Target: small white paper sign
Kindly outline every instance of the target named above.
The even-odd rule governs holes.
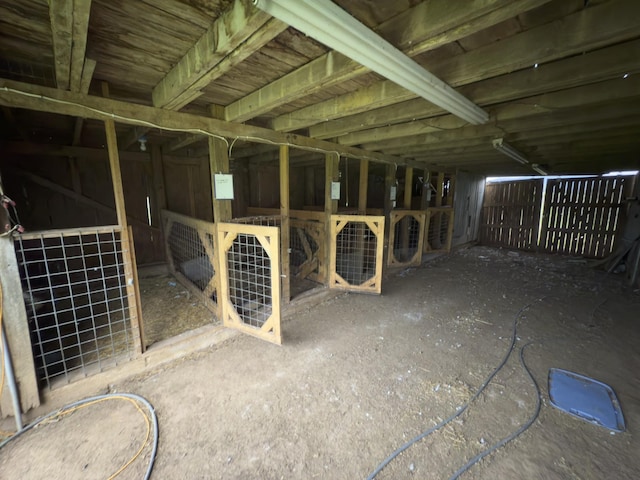
[[[397,187],[395,186],[391,186],[390,189],[390,200],[395,201],[396,199],[397,191]]]
[[[340,200],[340,182],[332,182],[331,185],[331,199],[334,200]]]
[[[218,200],[234,200],[233,175],[231,174],[214,174],[215,198]]]

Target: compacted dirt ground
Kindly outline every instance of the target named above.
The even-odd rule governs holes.
[[[509,350],[515,321],[517,325],[515,346],[507,362],[464,413],[444,427],[409,447],[375,477],[381,479],[447,479],[470,459],[520,428],[535,412],[537,391],[519,361],[521,348],[528,343],[523,356],[540,388],[542,403],[539,416],[529,429],[461,475],[462,479],[640,479],[640,295],[617,276],[594,270],[576,259],[476,247],[429,260],[419,267],[386,273],[382,296],[344,294],[283,321],[284,345],[275,346],[244,335],[109,387],[111,391],[140,394],[155,406],[160,426],[159,447],[151,479],[364,479],[399,446],[448,417],[469,400]],[[146,433],[145,416],[128,402],[115,400],[85,408],[25,434],[0,450],[0,479],[49,478],[107,478],[142,446]],[[547,376],[551,367],[567,369],[607,383],[617,392],[628,429],[617,434],[557,410],[549,402]],[[116,478],[142,479],[151,451],[147,445],[138,459]]]

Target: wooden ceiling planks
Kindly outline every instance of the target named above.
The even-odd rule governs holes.
[[[414,57],[417,62],[496,115],[516,110],[529,97],[559,91],[570,99],[584,86],[638,72],[632,61],[640,38],[639,6],[633,0],[497,0],[460,3],[447,0],[334,0],[339,6]],[[206,115],[211,104],[230,106],[239,115],[228,120],[262,126],[269,125],[281,131],[307,131],[316,139],[336,138],[348,145],[363,145],[426,161],[435,152],[450,164],[477,166],[475,162],[465,159],[465,151],[442,137],[440,148],[412,142],[417,134],[449,129],[460,135],[460,143],[465,145],[465,124],[424,100],[405,93],[374,73],[368,73],[352,62],[344,71],[338,71],[335,53],[293,28],[287,28],[233,68],[207,85],[200,96],[181,110]],[[151,91],[214,22],[238,0],[92,0],[86,56],[97,61],[94,80],[109,82],[113,98],[145,105],[151,104]],[[53,45],[47,0],[5,0],[0,6],[0,76],[49,86],[47,69],[53,68]],[[626,160],[623,150],[636,148],[631,132],[635,124],[621,104],[632,95],[622,88],[622,96],[598,92],[602,108],[598,110],[585,98],[581,110],[593,120],[614,120],[616,108],[626,117],[619,134],[591,132],[602,141],[601,155],[608,148]],[[563,147],[572,160],[588,150],[578,131],[567,127],[580,124],[576,116],[563,112],[549,119],[558,127],[558,135],[550,137],[536,155],[556,156]],[[530,150],[539,137],[527,136],[527,128],[539,128],[528,116],[500,120],[506,138],[512,136]],[[477,136],[478,150],[468,147],[466,156],[484,159],[492,169],[501,159],[486,140],[497,131],[488,128],[489,136]],[[9,61],[21,63],[27,69],[39,64],[41,73],[9,75]],[[149,137],[167,144],[179,135],[152,130]],[[548,158],[549,162],[566,168],[566,159]],[[589,71],[585,70],[582,60],[591,59]],[[311,71],[310,65],[317,64],[321,70]],[[291,82],[280,81],[290,74]]]

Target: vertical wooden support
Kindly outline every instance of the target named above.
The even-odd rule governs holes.
[[[339,155],[336,153],[327,153],[325,159],[325,200],[324,204],[325,222],[325,253],[324,270],[323,275],[327,282],[329,282],[330,274],[327,270],[331,260],[332,251],[334,247],[331,232],[331,224],[332,226],[331,216],[337,213],[338,204],[338,200],[332,200],[331,197],[332,182],[339,180],[338,174],[339,168]]]
[[[129,244],[133,275],[136,299],[140,299],[140,293],[138,277],[136,256],[135,251],[132,228],[131,226],[128,227],[129,239]],[[146,351],[146,342],[142,312],[140,301],[136,301],[136,307],[138,322],[142,354]]]
[[[358,212],[361,215],[366,215],[367,206],[368,186],[369,160],[365,159],[361,159],[360,162],[359,187],[359,191]]]
[[[38,386],[32,352],[28,321],[23,297],[18,265],[13,240],[10,236],[2,236],[0,240],[0,287],[2,291],[2,321],[19,393],[21,410],[25,412],[40,405]],[[13,408],[9,390],[6,387],[0,391],[0,419],[13,413]]]
[[[290,249],[290,219],[289,215],[290,207],[290,184],[289,145],[281,145],[279,153],[280,203],[281,227],[280,237],[281,249],[280,262],[281,260],[281,299],[285,304],[290,302],[290,257],[289,253]]]
[[[446,205],[449,206],[453,207],[454,205],[455,188],[456,182],[456,174],[452,174],[451,176],[450,174],[449,186],[448,193],[447,191],[447,196]]]
[[[152,168],[153,184],[155,201],[154,218],[160,228],[163,229],[163,223],[161,220],[161,211],[167,208],[166,195],[166,190],[165,186],[162,153],[160,146],[156,144],[151,144],[151,156]]]
[[[443,172],[439,172],[438,175],[436,188],[437,192],[436,193],[435,206],[437,207],[441,207],[442,203],[444,188],[445,173]]]
[[[215,173],[229,173],[229,159],[228,155],[227,144],[221,139],[213,137],[208,137],[209,153],[209,157],[211,181],[214,219],[214,223],[230,221],[232,217],[231,210],[231,200],[217,200],[215,192]]]
[[[407,210],[411,210],[412,191],[413,179],[413,167],[406,167],[405,170],[404,195],[403,202],[403,208]],[[406,217],[401,220],[401,244],[404,251],[408,250],[409,240],[410,217]],[[394,228],[392,224],[389,228]],[[394,248],[392,244],[390,248]]]
[[[384,215],[385,219],[384,242],[384,251],[383,264],[387,264],[389,256],[389,249],[394,247],[389,245],[390,231],[390,227],[391,223],[390,218],[390,212],[393,210],[394,202],[391,198],[392,187],[396,187],[396,172],[397,166],[389,164],[386,167],[385,182]]]
[[[208,138],[211,186],[213,209],[213,217],[214,223],[227,222],[232,219],[231,208],[231,200],[217,200],[215,192],[215,173],[229,173],[229,161],[227,145],[222,139],[211,137]],[[222,293],[221,272],[222,266],[226,264],[221,257],[225,254],[218,241],[218,235],[214,235],[214,241],[215,261],[214,270],[216,273],[216,290],[218,293],[218,298],[226,298],[226,294]],[[219,299],[217,315],[219,319],[223,319],[222,306],[223,302]]]
[[[140,335],[139,319],[137,313],[137,306],[139,298],[136,294],[134,282],[134,275],[133,271],[136,267],[133,260],[129,246],[129,232],[127,228],[127,220],[120,165],[115,124],[114,120],[110,119],[104,121],[113,187],[118,224],[121,229],[121,240],[126,285],[129,313],[131,320],[132,334],[136,351],[142,352],[142,345]],[[102,82],[102,93],[105,98],[109,98],[109,90],[107,82]]]

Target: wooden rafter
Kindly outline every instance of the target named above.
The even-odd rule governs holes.
[[[103,120],[116,119],[121,123],[134,125],[151,123],[161,129],[176,130],[196,130],[223,137],[247,139],[256,143],[287,144],[298,148],[317,151],[334,152],[345,157],[358,158],[366,158],[374,161],[399,165],[408,164],[406,159],[340,145],[299,135],[279,133],[265,128],[241,124],[235,124],[212,118],[155,108],[147,106],[43,87],[4,79],[0,79],[0,105]]]
[[[54,55],[54,59],[57,87],[64,90],[68,90],[70,83],[70,78],[73,36],[73,20],[74,0],[49,0],[49,6]]]
[[[479,2],[472,9],[466,2],[451,2],[447,0],[437,0],[430,2],[424,2],[379,26],[376,31],[408,55],[413,56],[438,47],[498,23],[518,14],[541,5],[550,0],[531,0]],[[279,106],[366,73],[368,69],[339,53],[331,51],[289,74],[242,98],[227,106],[225,118],[230,121],[245,121]]]
[[[226,72],[283,31],[287,26],[259,10],[254,8],[249,0],[236,0],[227,12],[222,14],[154,88],[152,95],[154,106],[177,110],[201,95],[201,90],[213,80]]]
[[[630,40],[637,36],[637,18],[640,13],[640,3],[629,0],[621,0],[620,2],[604,3],[571,15],[556,23],[548,23],[512,36],[508,42],[495,42],[461,55],[447,58],[430,69],[437,76],[446,80],[449,85],[456,87],[469,84],[547,62],[599,48],[612,43]],[[397,103],[416,96],[389,81],[382,81],[367,88],[306,107],[275,118],[271,123],[272,129],[280,131],[291,131],[317,124],[327,123],[326,119],[335,119],[369,110],[372,104],[377,108]]]

